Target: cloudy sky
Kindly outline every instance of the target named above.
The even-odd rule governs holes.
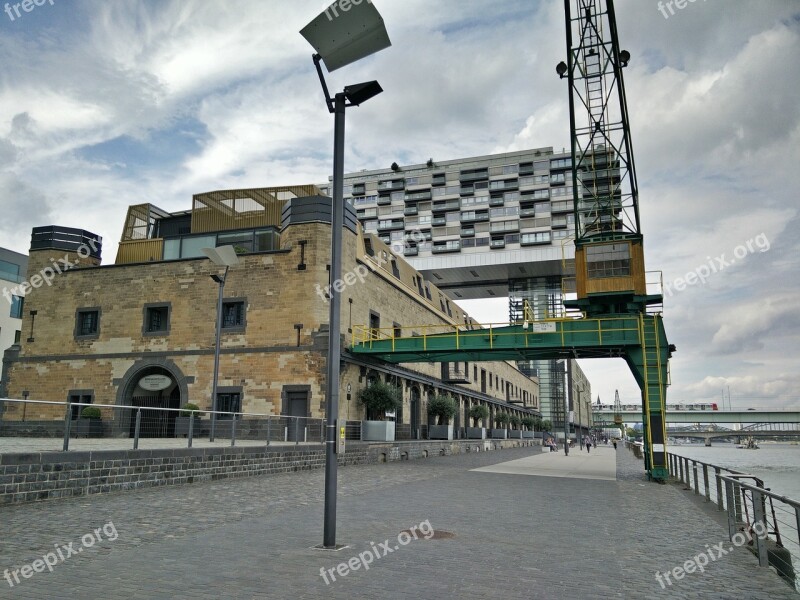
[[[307,44],[297,32],[327,5],[317,0],[203,0],[101,1],[50,0],[28,12],[0,13],[0,246],[26,253],[32,226],[52,224],[86,228],[105,237],[105,262],[113,262],[127,205],[149,201],[166,210],[188,209],[192,193],[217,189],[326,181],[331,165],[332,118],[326,113]],[[800,3],[793,0],[697,0],[671,13],[652,0],[618,0],[617,11],[621,43],[633,56],[626,73],[648,269],[661,270],[673,293],[666,296],[665,323],[678,351],[672,359],[670,401],[719,401],[729,388],[733,407],[800,407],[800,310],[797,302],[800,289],[800,201]],[[393,47],[330,76],[331,87],[378,78],[386,92],[348,115],[347,171],[537,147],[569,145],[566,85],[553,72],[565,51],[562,1],[374,0],[386,21]],[[583,361],[596,396],[609,403],[617,387],[624,401],[637,401],[638,389],[621,361]],[[466,303],[478,319],[500,321],[507,315],[505,300]],[[713,270],[704,282],[678,289],[677,278],[704,271]]]

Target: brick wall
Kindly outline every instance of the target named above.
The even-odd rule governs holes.
[[[245,477],[324,468],[325,457],[323,448],[292,448],[240,447],[236,448],[190,448],[166,450],[124,450],[84,452],[80,451],[0,455],[0,505],[123,491],[158,486],[187,484],[236,477]],[[504,440],[476,441],[441,442],[425,441],[401,444],[370,444],[348,443],[346,453],[337,455],[341,466],[397,461],[474,451],[533,445],[534,441],[516,441]]]

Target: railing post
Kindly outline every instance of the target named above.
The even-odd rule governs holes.
[[[141,423],[141,406],[137,410],[135,420],[134,445],[132,449],[137,450],[139,446],[140,433]]]
[[[697,463],[695,460],[693,463],[694,489],[694,491],[695,495],[699,495],[698,474]]]
[[[307,443],[308,439],[308,425],[304,426],[304,443]]]
[[[754,519],[753,525],[753,529],[756,536],[755,542],[756,552],[759,562],[759,566],[764,567],[768,567],[768,556],[765,538],[757,533],[755,529],[756,524],[760,523],[763,528],[762,532],[768,532],[765,515],[764,504],[764,496],[761,491],[752,490]]]
[[[266,445],[268,448],[270,444],[271,430],[271,416],[268,416],[267,421],[267,438]]]
[[[66,406],[65,417],[64,435],[63,444],[63,451],[68,451],[69,447],[70,432],[71,420],[71,403],[67,402]]]
[[[237,421],[236,417],[236,413],[235,412],[232,416],[231,427],[231,447],[235,447],[236,435],[236,425]]]
[[[708,464],[703,464],[703,476],[705,495],[705,501],[708,502],[710,501],[709,476],[708,469]]]
[[[733,485],[734,494],[734,498],[735,516],[738,522],[743,522],[742,509],[741,487],[737,480]]]
[[[725,492],[727,503],[727,516],[730,541],[736,533],[737,528],[737,524],[735,512],[735,505],[733,485],[731,481],[725,480]]]
[[[679,473],[679,478],[682,483],[683,483],[684,479],[684,466],[683,457],[678,457]]]
[[[723,504],[723,497],[721,475],[721,471],[720,467],[715,466],[715,477],[717,492],[717,502],[718,510],[722,511],[724,507]]]
[[[299,417],[295,417],[295,445],[299,445],[299,423],[300,425]]]
[[[187,447],[190,448],[193,446],[194,424],[195,418],[194,411],[190,411],[190,419],[188,429],[188,440]]]

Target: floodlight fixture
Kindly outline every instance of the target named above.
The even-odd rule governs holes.
[[[557,64],[556,69],[557,73],[562,80],[566,73],[568,68],[565,62],[562,61]]]
[[[358,3],[351,0],[337,0],[301,30],[300,34],[304,37],[320,56],[329,72],[333,71],[364,58],[391,45],[382,17],[370,0],[364,0]]]
[[[345,97],[350,104],[351,105],[357,106],[377,95],[381,93],[383,89],[377,81],[372,81],[346,86],[345,85],[344,92]]]
[[[626,50],[622,50],[619,54],[620,64],[621,67],[626,67],[631,57],[630,53]]]
[[[209,258],[215,265],[229,267],[239,264],[239,259],[232,244],[213,248],[202,248],[201,252]]]

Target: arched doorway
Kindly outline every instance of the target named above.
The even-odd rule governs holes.
[[[144,410],[150,408],[162,408],[177,409],[187,401],[187,381],[178,368],[170,361],[165,362],[137,364],[129,369],[118,389],[117,404],[141,408],[140,437],[173,437],[175,433],[175,420],[179,413],[174,411]],[[134,436],[137,410],[123,410],[119,420],[119,433]]]

